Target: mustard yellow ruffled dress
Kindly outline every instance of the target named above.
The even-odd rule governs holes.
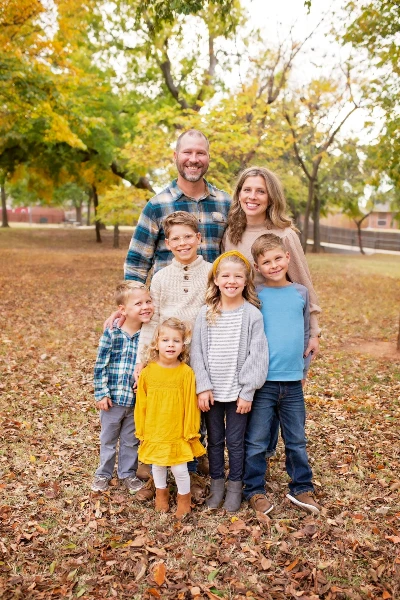
[[[205,450],[199,439],[200,418],[195,387],[195,376],[193,370],[187,365],[183,363],[174,368],[163,367],[153,362],[143,369],[140,375],[134,413],[136,431],[135,435],[140,441],[138,454],[140,462],[162,466],[169,466],[191,461],[195,457],[205,454]]]

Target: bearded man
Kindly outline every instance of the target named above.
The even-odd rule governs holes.
[[[163,190],[148,201],[141,214],[130,244],[124,267],[125,278],[145,282],[152,267],[154,273],[171,263],[173,256],[166,246],[162,220],[175,211],[184,211],[195,214],[198,221],[202,240],[199,250],[205,261],[212,263],[220,253],[220,245],[226,226],[231,199],[229,195],[207,182],[204,176],[208,170],[210,158],[208,139],[200,130],[192,129],[181,134],[177,141],[174,160],[179,176]]]

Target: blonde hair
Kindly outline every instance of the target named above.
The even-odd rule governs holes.
[[[247,225],[246,215],[241,206],[239,196],[242,189],[247,178],[260,176],[264,179],[268,197],[268,205],[266,211],[266,219],[272,224],[280,229],[284,229],[287,227],[293,227],[292,221],[288,215],[286,201],[282,185],[278,177],[271,171],[263,167],[251,167],[246,169],[240,174],[236,184],[231,205],[228,216],[227,236],[233,244],[238,244],[241,240]]]
[[[244,268],[246,275],[246,283],[242,295],[248,302],[259,308],[261,304],[255,291],[253,270],[249,262],[238,254],[225,253],[228,255],[222,255],[217,259],[218,263],[214,273],[214,266],[210,271],[208,277],[208,284],[205,301],[207,306],[206,320],[210,325],[214,324],[218,316],[221,312],[220,303],[220,299],[221,295],[219,287],[215,283],[215,278],[219,273],[222,266],[229,262],[236,263]]]
[[[163,226],[165,238],[168,239],[171,229],[175,225],[182,225],[190,227],[196,234],[199,232],[198,220],[194,214],[183,211],[175,211],[167,216],[163,222]]]
[[[181,334],[184,345],[181,353],[178,358],[182,362],[189,364],[190,350],[191,330],[188,324],[174,317],[170,317],[157,326],[151,342],[144,352],[143,359],[144,364],[146,365],[152,362],[156,362],[159,357],[159,352],[157,348],[159,338],[163,328],[169,328],[180,332]]]
[[[272,250],[276,248],[281,248],[282,251],[286,252],[287,250],[282,239],[278,236],[274,234],[264,234],[257,238],[251,247],[251,251],[254,261],[257,262],[257,259],[266,252]]]
[[[116,288],[115,295],[115,301],[117,305],[125,305],[127,302],[129,297],[134,291],[139,290],[144,290],[150,293],[148,287],[144,284],[140,282],[136,281],[128,280],[129,281],[124,281],[118,284]]]

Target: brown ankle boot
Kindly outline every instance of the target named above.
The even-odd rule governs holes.
[[[175,517],[179,519],[180,518],[186,514],[189,514],[191,511],[191,494],[190,492],[188,493],[183,495],[177,494],[177,509],[175,513]]]
[[[156,511],[161,512],[168,512],[169,508],[169,489],[167,488],[164,489],[156,488],[155,509]]]

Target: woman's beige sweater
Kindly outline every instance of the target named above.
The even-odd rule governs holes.
[[[253,265],[254,261],[251,254],[251,246],[258,237],[264,234],[269,233],[279,236],[283,241],[286,248],[290,254],[290,260],[288,274],[292,282],[295,282],[303,285],[308,289],[310,298],[310,337],[316,337],[320,330],[318,324],[318,316],[321,310],[318,304],[318,298],[313,286],[309,269],[298,235],[293,229],[289,227],[282,229],[275,227],[271,224],[266,223],[262,225],[247,225],[240,242],[236,245],[231,242],[226,233],[222,242],[222,251],[237,250],[241,252]],[[255,282],[256,286],[262,283],[264,279],[261,274],[255,271]]]

